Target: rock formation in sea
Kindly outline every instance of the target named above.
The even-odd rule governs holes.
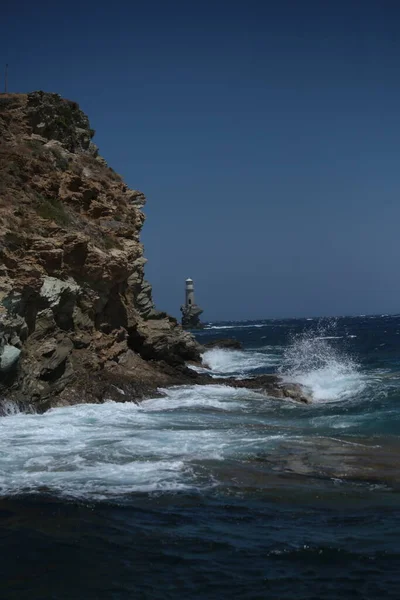
[[[185,307],[187,306],[181,306],[182,318],[182,328],[189,330],[202,329],[203,326],[200,320],[200,316],[203,312],[201,308],[197,306]]]
[[[97,399],[116,390],[110,382],[128,380],[140,391],[180,381],[179,367],[187,360],[199,361],[199,346],[191,335],[183,330],[175,319],[154,308],[151,285],[144,278],[145,259],[139,236],[145,219],[142,209],[146,200],[142,192],[130,189],[99,154],[88,119],[77,104],[50,93],[0,95],[0,384],[10,397],[44,406]]]
[[[155,394],[158,387],[186,383],[217,383],[214,379],[188,368],[185,361],[200,363],[201,345],[172,318],[154,307],[151,286],[144,277],[145,258],[139,236],[145,219],[142,209],[146,201],[143,193],[129,188],[99,154],[88,119],[75,102],[63,99],[57,94],[35,92],[27,94],[0,94],[0,395],[20,404],[24,408],[39,410],[66,404],[115,400],[138,399]],[[259,385],[269,393],[275,389],[277,397],[286,396],[276,377]],[[298,399],[301,393],[298,389],[288,396]],[[248,386],[258,387],[254,379]]]

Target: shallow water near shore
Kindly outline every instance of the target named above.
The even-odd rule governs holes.
[[[213,324],[197,335],[202,342],[232,335],[244,343],[243,351],[211,350],[204,355],[205,368],[217,376],[247,377],[254,374],[279,372],[286,380],[301,383],[314,395],[312,406],[269,398],[258,392],[221,386],[187,386],[166,390],[166,396],[135,404],[80,405],[55,409],[43,415],[19,414],[12,405],[6,405],[8,416],[0,418],[0,511],[3,557],[0,568],[3,598],[245,598],[398,598],[400,594],[400,495],[400,317],[377,316],[330,320],[293,320]]]

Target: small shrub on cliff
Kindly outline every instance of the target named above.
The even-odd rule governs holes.
[[[13,252],[16,252],[26,247],[26,239],[24,235],[18,232],[7,232],[4,237],[4,246]]]
[[[55,160],[55,167],[60,170],[65,172],[68,168],[69,166],[69,162],[68,158],[61,153],[58,149],[54,148],[51,150]]]
[[[43,143],[41,141],[37,140],[30,140],[26,143],[31,150],[32,155],[35,157],[39,157],[43,155],[44,153]]]
[[[8,173],[14,177],[16,178],[20,178],[21,177],[23,173],[23,169],[19,161],[15,160],[11,160],[9,164],[8,169]]]
[[[42,218],[55,221],[59,226],[65,226],[71,223],[71,218],[65,208],[63,204],[58,198],[46,199],[40,196],[39,196],[37,205],[36,206],[36,211]]]
[[[62,156],[60,156],[56,158],[56,167],[62,171],[66,171],[68,169],[69,163],[68,159]]]

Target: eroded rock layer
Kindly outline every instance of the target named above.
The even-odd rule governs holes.
[[[144,278],[145,259],[139,237],[145,218],[142,210],[146,199],[140,191],[129,189],[120,176],[108,166],[91,140],[94,134],[87,117],[76,104],[53,94],[35,92],[30,94],[0,95],[0,392],[21,402],[43,407],[75,402],[100,400],[121,395],[126,385],[139,397],[159,385],[180,383],[190,376],[184,366],[186,360],[199,361],[199,347],[192,336],[183,330],[173,318],[155,309],[150,285]]]

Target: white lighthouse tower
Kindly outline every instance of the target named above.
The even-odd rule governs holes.
[[[200,307],[196,305],[195,301],[194,290],[194,284],[192,279],[188,278],[185,282],[185,304],[181,307],[182,317],[182,326],[186,329],[198,329],[203,327],[200,321],[200,316],[203,311]]]
[[[194,284],[192,279],[191,278],[187,278],[185,284],[186,284],[185,291],[185,303],[187,307],[193,306],[195,305],[194,290]]]

